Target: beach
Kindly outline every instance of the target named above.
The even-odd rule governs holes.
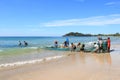
[[[120,0],[0,0],[0,80],[120,80]]]
[[[111,46],[112,47],[110,48],[115,50],[109,53],[93,53],[75,52],[65,52],[66,54],[66,56],[59,58],[53,59],[46,61],[45,59],[45,61],[32,64],[28,64],[20,66],[16,66],[7,68],[4,68],[0,69],[0,80],[119,80],[120,78],[120,63],[119,65],[120,59],[120,44],[115,44]]]

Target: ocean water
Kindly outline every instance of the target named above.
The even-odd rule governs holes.
[[[62,44],[66,39],[66,37],[4,37],[0,37],[0,67],[2,67],[18,65],[29,63],[39,62],[44,60],[45,59],[49,60],[50,59],[54,59],[59,58],[65,55],[66,52],[65,51],[57,50],[52,50],[46,49],[46,47],[51,46],[55,45],[54,44],[54,41],[58,40],[58,44]],[[87,43],[95,41],[97,41],[97,37],[67,37],[68,38],[70,43],[76,43],[80,42],[83,43]],[[110,37],[113,44],[118,44],[116,43],[120,41],[120,37]],[[25,40],[28,44],[28,46],[26,47],[24,46],[24,42]],[[22,46],[18,46],[19,42],[20,41],[22,42]],[[103,39],[107,39],[107,37],[102,37]]]

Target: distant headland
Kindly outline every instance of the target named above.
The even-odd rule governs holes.
[[[77,32],[70,32],[64,35],[63,36],[63,37],[70,36],[77,36],[75,37],[80,36],[120,36],[120,33],[110,34],[85,34]]]

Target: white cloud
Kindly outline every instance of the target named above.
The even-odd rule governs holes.
[[[73,19],[63,20],[59,20],[48,22],[41,24],[42,26],[49,27],[55,27],[70,26],[78,26],[82,25],[89,26],[96,26],[107,25],[116,24],[120,24],[120,14],[111,14],[113,15],[102,16],[98,16],[85,18],[79,19]]]
[[[117,3],[114,2],[109,2],[104,5],[113,5]]]
[[[84,2],[86,0],[76,0],[74,1]]]
[[[118,2],[110,2],[104,4],[108,6],[113,6],[120,5],[120,1],[116,1]]]

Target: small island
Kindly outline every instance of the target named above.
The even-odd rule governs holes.
[[[110,34],[85,34],[77,32],[70,32],[64,35],[63,36],[63,37],[70,36],[77,36],[75,37],[80,36],[120,36],[120,33]]]

